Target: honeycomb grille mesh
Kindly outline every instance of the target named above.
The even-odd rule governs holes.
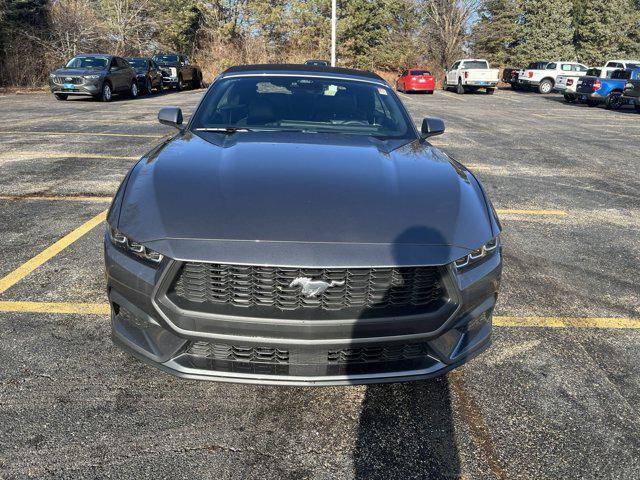
[[[285,311],[313,308],[327,310],[340,310],[352,308],[375,309],[427,306],[442,298],[443,291],[437,267],[357,268],[328,268],[322,269],[218,264],[187,262],[180,269],[173,283],[173,288],[177,296],[190,302],[231,305],[237,307],[270,307]],[[292,281],[300,277],[336,283],[324,292],[312,297],[304,296],[300,286],[291,286]]]

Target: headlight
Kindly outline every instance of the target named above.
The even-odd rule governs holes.
[[[163,255],[150,249],[139,243],[132,240],[124,235],[116,229],[112,227],[109,227],[109,237],[112,243],[116,246],[136,256],[155,263],[161,262],[163,258]]]
[[[500,244],[500,240],[499,237],[495,237],[481,247],[473,251],[467,255],[459,259],[454,262],[455,267],[459,270],[464,269],[472,265],[477,263],[497,250]]]
[[[84,77],[85,79],[89,79],[94,80],[100,78],[100,75],[85,75]]]
[[[49,76],[49,78],[55,78],[56,76],[54,73],[50,73]]]

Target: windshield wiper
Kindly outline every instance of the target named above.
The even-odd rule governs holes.
[[[195,131],[216,132],[222,133],[231,134],[239,132],[251,132],[252,130],[248,128],[244,127],[237,127],[229,126],[227,127],[208,127],[196,128]]]

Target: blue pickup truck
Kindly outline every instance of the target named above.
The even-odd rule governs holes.
[[[602,103],[609,109],[618,110],[628,101],[623,98],[623,91],[628,80],[634,80],[640,78],[640,69],[630,69],[626,70],[616,70],[611,73],[611,78],[604,78],[592,76],[584,76],[578,79],[577,83],[576,94],[579,102],[585,103],[592,108]]]

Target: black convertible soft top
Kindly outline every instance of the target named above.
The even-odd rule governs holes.
[[[385,80],[378,75],[372,72],[354,69],[338,67],[322,66],[299,64],[254,64],[250,65],[240,65],[231,67],[224,71],[222,75],[233,73],[250,72],[262,71],[267,72],[308,72],[328,74],[338,74],[356,76],[373,79],[385,82]]]

